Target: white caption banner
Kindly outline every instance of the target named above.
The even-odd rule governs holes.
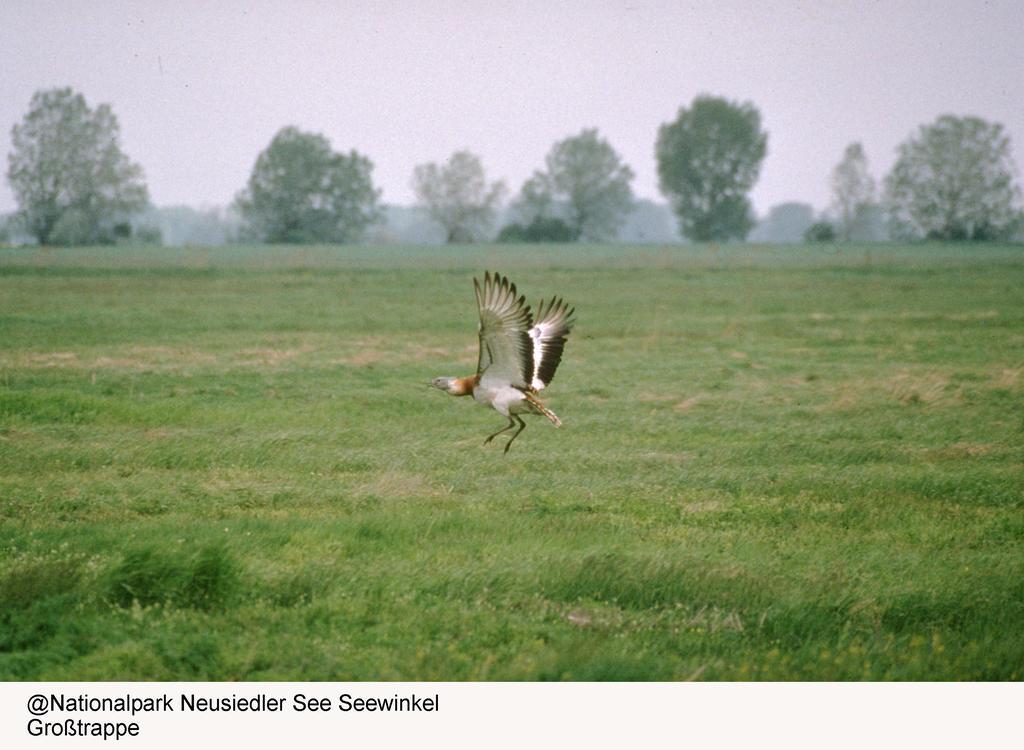
[[[452,748],[757,746],[829,748],[902,747],[1022,747],[1020,709],[1024,704],[1024,685],[953,683],[913,684],[587,683],[536,684],[522,683],[0,683],[0,748],[114,747],[159,748],[242,746],[247,748],[432,747]]]

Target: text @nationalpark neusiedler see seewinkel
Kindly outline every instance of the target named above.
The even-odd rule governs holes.
[[[138,723],[116,724],[97,720],[88,713],[121,713],[131,717],[156,713],[272,713],[290,711],[294,713],[365,712],[438,712],[440,695],[421,696],[416,694],[365,697],[344,693],[336,696],[308,695],[301,693],[280,697],[261,692],[252,695],[208,696],[186,693],[176,695],[141,696],[129,694],[111,697],[99,697],[87,695],[37,694],[30,697],[27,706],[32,717],[26,730],[33,736],[97,736],[119,738],[123,736],[138,736],[140,729]],[[38,718],[55,714],[74,714],[55,721]]]

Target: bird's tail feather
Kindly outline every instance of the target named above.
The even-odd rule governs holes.
[[[548,408],[530,393],[526,393],[525,395],[528,402],[542,414],[547,417],[556,428],[561,426],[562,422],[556,414]]]

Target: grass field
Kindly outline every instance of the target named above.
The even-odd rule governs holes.
[[[0,250],[0,677],[7,679],[488,679],[840,679],[1022,679],[1024,662],[1024,247],[936,246],[856,248],[486,248],[293,248]],[[482,439],[503,424],[501,416],[423,385],[433,376],[469,374],[477,361],[472,277],[487,268],[507,272],[531,298],[560,293],[577,306],[578,325],[547,400],[566,423],[560,431],[535,418],[507,455]]]

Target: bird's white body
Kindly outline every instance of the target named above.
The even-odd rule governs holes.
[[[473,390],[473,399],[482,405],[490,406],[505,417],[509,417],[513,414],[534,413],[522,390],[509,386],[488,386],[485,378]]]

